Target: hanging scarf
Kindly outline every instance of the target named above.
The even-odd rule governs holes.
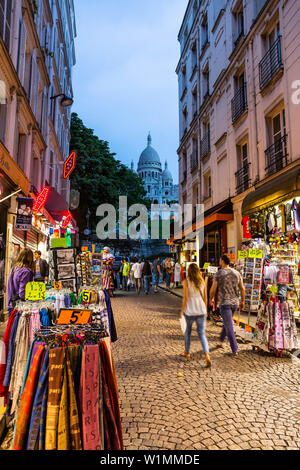
[[[17,313],[15,309],[10,316],[8,322],[5,333],[3,339],[3,343],[4,343],[0,367],[0,397],[5,397],[5,403],[6,405],[8,394],[8,387],[4,385],[4,382],[7,369],[7,363],[9,351],[10,340]]]
[[[46,350],[45,353],[37,387],[32,410],[30,423],[27,444],[27,450],[34,450],[37,448],[39,435],[41,415],[42,411],[42,405],[43,395],[48,386],[49,368],[49,350]]]
[[[67,364],[68,384],[68,388],[69,404],[68,402],[69,412],[70,433],[71,449],[74,450],[82,450],[82,444],[80,432],[80,426],[78,412],[75,390],[74,385],[74,377],[71,364],[71,360],[70,356],[76,357],[75,356],[76,353],[78,359],[79,347],[70,347],[67,354]]]
[[[15,430],[15,434],[13,446],[13,450],[23,450],[26,440],[28,427],[33,403],[36,384],[39,376],[41,362],[43,357],[44,351],[44,347],[40,345],[33,360],[23,393],[21,399],[19,408],[18,417],[16,424]]]
[[[62,388],[59,408],[58,419],[57,444],[57,450],[69,450],[69,424],[68,401],[68,381],[66,363],[64,364]]]
[[[47,412],[48,392],[49,370],[49,361],[48,359],[48,364],[47,379],[45,380],[45,384],[44,391],[42,397],[41,414],[39,427],[38,448],[40,450],[45,450],[45,444],[46,424]]]
[[[50,351],[49,358],[49,385],[47,409],[46,424],[45,446],[45,450],[57,450],[57,430],[58,426],[59,410],[63,377],[65,354],[65,348],[55,348]]]
[[[100,450],[100,437],[99,414],[99,350],[98,345],[85,345],[83,352],[81,378],[82,410],[82,422],[83,444],[84,450]]]

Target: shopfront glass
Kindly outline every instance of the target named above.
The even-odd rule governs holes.
[[[201,264],[209,263],[213,265],[218,265],[221,254],[221,236],[219,231],[211,231],[213,232],[208,232],[205,237],[205,243],[202,252],[202,257]]]

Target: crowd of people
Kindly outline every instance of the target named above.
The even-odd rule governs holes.
[[[181,287],[184,279],[184,269],[177,259],[176,263],[172,258],[167,258],[163,260],[158,257],[151,261],[148,259],[141,259],[135,258],[129,259],[124,257],[121,262],[121,266],[114,271],[114,280],[115,288],[128,291],[134,288],[139,296],[143,288],[146,295],[151,294],[151,287],[153,287],[154,294],[158,292],[158,287],[160,283],[164,283],[168,291],[170,291],[174,288]]]

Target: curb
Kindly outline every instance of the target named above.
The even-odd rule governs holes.
[[[171,290],[171,291],[167,289],[166,288],[159,285],[158,287],[162,290],[166,292],[168,292],[173,295],[177,297],[182,299],[183,297],[182,295],[178,294],[175,292]]]

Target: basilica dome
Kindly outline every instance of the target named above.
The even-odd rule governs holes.
[[[148,144],[146,148],[142,153],[139,160],[138,166],[138,170],[139,170],[143,167],[153,166],[154,165],[157,167],[161,168],[161,163],[160,158],[157,152],[152,146],[152,139],[150,134],[149,132],[148,139]]]

